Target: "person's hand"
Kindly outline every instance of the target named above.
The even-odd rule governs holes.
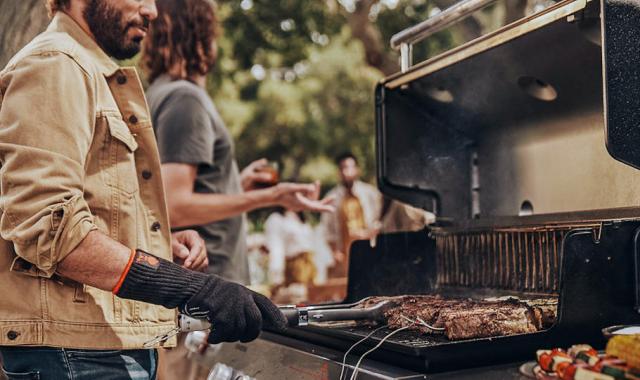
[[[172,233],[171,241],[172,245],[173,258],[185,268],[197,271],[205,272],[209,264],[205,245],[203,240],[195,230],[185,230]]]
[[[181,308],[182,313],[195,318],[206,319],[212,324],[211,331],[208,337],[208,342],[212,344],[237,341],[248,342],[256,339],[263,328],[282,332],[287,327],[287,322],[284,316],[280,311],[269,299],[262,295],[252,291],[241,285],[224,280],[211,274],[206,280],[203,287],[192,296]]]
[[[261,183],[269,182],[272,178],[271,174],[267,172],[261,171],[260,172],[260,168],[267,165],[268,163],[267,159],[263,158],[252,162],[240,172],[241,185],[244,191],[252,190],[256,188],[256,184]]]
[[[317,181],[312,184],[285,183],[281,183],[271,188],[266,189],[263,191],[271,191],[275,203],[295,212],[302,211],[329,212],[334,212],[333,198],[329,197],[319,200],[320,187]]]
[[[319,200],[320,196],[320,181],[317,180],[312,183],[314,187],[312,191],[306,195],[308,199],[315,200]],[[329,198],[325,198],[327,203],[328,202],[332,203],[333,201],[333,197],[327,197]]]

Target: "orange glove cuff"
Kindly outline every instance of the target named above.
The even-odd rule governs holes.
[[[131,267],[136,253],[136,249],[132,249],[131,252],[129,260],[120,277],[117,283],[113,289],[112,290],[112,294],[117,294],[121,287]]]

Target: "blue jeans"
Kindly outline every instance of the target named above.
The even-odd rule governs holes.
[[[0,355],[2,356],[3,370],[9,380],[20,379],[49,380],[156,380],[157,350],[80,350],[45,347],[0,347]]]

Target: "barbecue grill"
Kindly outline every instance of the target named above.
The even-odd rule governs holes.
[[[377,363],[423,374],[533,359],[536,349],[583,343],[603,347],[602,327],[640,322],[640,171],[640,13],[640,2],[617,0],[566,0],[427,61],[412,65],[411,48],[418,40],[490,2],[470,0],[394,37],[391,43],[402,51],[402,71],[381,81],[376,89],[377,177],[379,188],[388,196],[433,212],[437,221],[422,232],[380,235],[374,248],[362,240],[351,246],[347,304],[369,296],[415,294],[437,294],[447,297],[482,299],[488,297],[516,296],[523,299],[557,298],[557,317],[552,327],[536,333],[452,341],[440,336],[404,331],[390,338],[368,357]],[[320,346],[341,354],[373,330],[368,326],[309,326],[289,329],[285,334],[265,334],[262,342],[298,350]],[[352,351],[356,357],[379,343],[391,331],[382,329]],[[338,360],[339,356],[317,361],[316,367]]]

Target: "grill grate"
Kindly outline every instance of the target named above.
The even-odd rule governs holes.
[[[539,227],[524,229],[496,229],[489,231],[481,231],[448,233],[444,231],[432,231],[432,236],[436,241],[437,285],[472,287],[479,287],[531,292],[557,293],[559,288],[559,264],[561,260],[561,244],[567,232],[574,228],[574,226]]]
[[[443,335],[427,335],[414,331],[405,330],[395,334],[386,341],[414,348],[421,348],[439,345],[442,344],[451,342]],[[362,339],[372,332],[376,327],[365,325],[356,325],[358,326],[342,327],[331,327],[332,330],[339,331],[355,336],[359,339]],[[370,342],[378,342],[385,337],[396,330],[388,328],[382,328],[370,337]]]

